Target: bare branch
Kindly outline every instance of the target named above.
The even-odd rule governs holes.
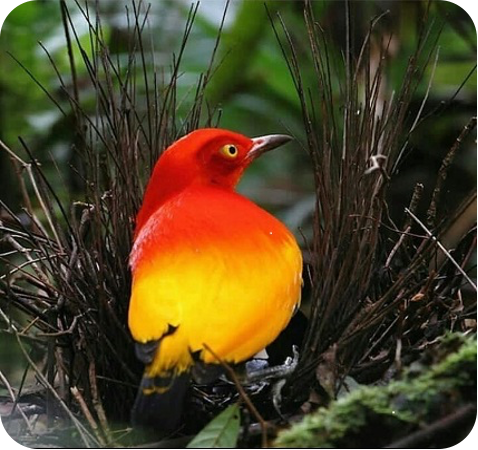
[[[405,208],[405,212],[410,215],[417,224],[424,230],[428,237],[430,237],[432,241],[434,241],[440,249],[447,257],[457,269],[460,273],[468,282],[472,286],[475,291],[477,290],[477,286],[466,273],[461,266],[460,266],[449,252],[430,231],[408,208]]]

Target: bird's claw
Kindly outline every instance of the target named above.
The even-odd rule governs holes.
[[[246,365],[246,369],[245,384],[249,385],[260,385],[259,392],[267,384],[273,382],[271,390],[273,406],[281,418],[282,414],[280,410],[281,400],[282,400],[281,391],[287,380],[296,369],[299,359],[299,352],[297,346],[292,347],[293,357],[287,357],[283,364],[281,365],[269,367],[266,360],[258,359],[250,361]]]
[[[293,352],[293,357],[287,357],[283,365],[273,366],[269,366],[265,363],[260,364],[263,366],[258,368],[257,361],[254,362],[252,366],[248,364],[246,367],[246,384],[254,383],[260,381],[288,378],[293,373],[297,366],[299,358],[298,348],[294,345],[292,348]]]

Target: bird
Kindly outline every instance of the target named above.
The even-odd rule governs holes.
[[[135,343],[136,356],[144,365],[144,371],[131,415],[133,426],[154,428],[163,432],[172,432],[180,426],[185,396],[193,370],[210,368],[212,374],[223,362],[233,365],[245,362],[269,345],[284,329],[299,306],[302,280],[302,257],[300,248],[293,234],[282,222],[250,200],[236,191],[237,184],[250,164],[264,153],[287,143],[292,139],[289,135],[274,134],[251,138],[234,131],[217,128],[202,128],[191,132],[175,142],[160,154],[145,190],[143,201],[136,218],[133,242],[129,260],[132,277],[131,294],[128,309],[128,326]]]

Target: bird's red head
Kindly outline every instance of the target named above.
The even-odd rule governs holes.
[[[194,131],[175,142],[165,150],[157,162],[145,193],[142,206],[138,214],[136,224],[136,235],[152,213],[169,198],[192,186],[215,186],[230,190],[234,189],[244,171],[253,160],[266,151],[271,150],[291,140],[291,136],[283,135],[268,135],[251,139],[238,133],[222,129],[207,128]]]

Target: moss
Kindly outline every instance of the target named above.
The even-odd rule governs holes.
[[[328,448],[343,447],[380,447],[388,444],[399,438],[419,429],[424,425],[448,414],[467,402],[476,401],[476,364],[477,358],[476,337],[456,333],[445,336],[423,359],[432,359],[432,365],[419,364],[409,369],[402,380],[394,381],[385,386],[361,387],[333,403],[327,408],[321,408],[314,413],[307,416],[299,423],[280,433],[275,443],[275,447],[295,447],[302,448],[319,447]]]

